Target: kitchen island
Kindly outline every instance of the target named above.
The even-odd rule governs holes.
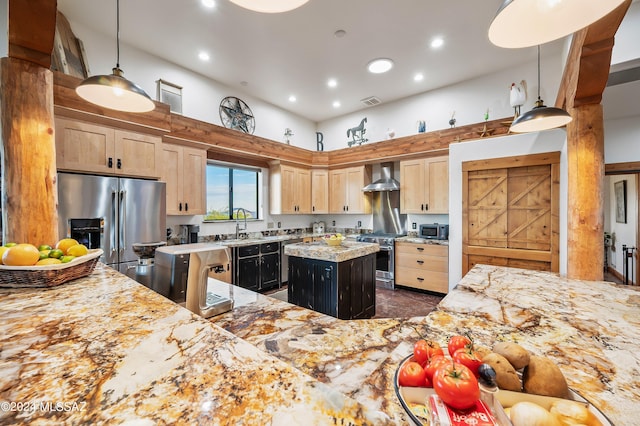
[[[473,268],[429,316],[400,319],[341,320],[230,285],[209,281],[213,291],[234,297],[234,309],[207,322],[128,278],[100,264],[91,276],[51,289],[0,289],[0,424],[119,424],[125,422],[140,424],[409,424],[409,420],[398,402],[393,389],[393,376],[400,361],[411,352],[417,328],[425,335],[444,344],[451,334],[470,331],[480,345],[490,345],[498,339],[518,341],[535,354],[548,356],[558,363],[571,387],[593,402],[617,425],[635,425],[640,417],[640,294],[635,288],[608,283],[568,280],[549,273],[480,265]],[[17,403],[73,402],[59,410],[18,409]]]
[[[290,303],[341,319],[353,319],[370,318],[375,315],[376,253],[380,249],[378,244],[350,241],[344,241],[338,245],[329,246],[324,242],[320,242],[290,244],[285,246],[284,254],[289,256],[288,283],[288,299]]]

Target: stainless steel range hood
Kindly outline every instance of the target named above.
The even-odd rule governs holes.
[[[400,186],[399,182],[393,179],[393,163],[381,163],[381,178],[368,185],[363,188],[363,191],[368,192],[375,192],[396,191],[400,190]]]

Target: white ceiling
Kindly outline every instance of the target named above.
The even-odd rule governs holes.
[[[120,6],[120,43],[131,45],[229,86],[248,92],[258,98],[316,122],[322,121],[365,108],[362,99],[375,95],[384,103],[533,61],[536,57],[536,49],[504,49],[493,46],[487,39],[488,25],[502,0],[313,0],[296,10],[280,14],[262,14],[243,9],[226,0],[215,0],[216,6],[208,10],[198,0],[122,0]],[[106,35],[115,37],[116,19],[116,0],[58,0],[58,8],[72,23],[77,22]],[[375,75],[366,72],[367,63],[378,56],[394,59],[395,67],[387,74]],[[544,46],[545,54],[557,53],[562,47],[562,40]],[[445,45],[436,51],[429,46],[435,36],[444,37]],[[198,60],[199,51],[207,51],[211,58],[208,63]],[[332,89],[326,85],[328,78],[336,78],[338,86]],[[424,80],[416,83],[412,77],[419,72],[424,74]],[[347,34],[340,39],[333,34],[343,29]],[[331,105],[336,99],[342,103],[338,110]],[[295,104],[289,101],[290,94],[297,97]]]

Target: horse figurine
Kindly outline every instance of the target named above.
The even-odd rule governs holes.
[[[347,142],[349,147],[355,144],[361,145],[363,143],[368,141],[364,137],[364,133],[367,131],[364,127],[364,123],[368,122],[366,117],[361,120],[359,125],[353,128],[347,129],[347,137],[352,137],[352,141]],[[359,136],[358,140],[355,138]]]

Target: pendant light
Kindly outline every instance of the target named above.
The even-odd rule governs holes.
[[[491,23],[488,33],[489,39],[495,46],[507,48],[520,48],[543,44],[566,36],[586,27],[602,18],[622,4],[626,0],[504,0]]]
[[[130,81],[124,78],[119,62],[120,51],[119,44],[119,0],[117,0],[117,32],[116,36],[117,44],[117,54],[116,67],[112,69],[112,75],[98,75],[87,78],[78,85],[75,92],[81,97],[91,103],[104,107],[115,110],[127,112],[147,112],[155,109],[155,104],[142,88]]]
[[[297,8],[308,2],[308,0],[229,0],[233,3],[243,8],[262,13],[280,13],[289,11]]]
[[[540,96],[540,46],[538,46],[538,98],[533,109],[518,117],[514,120],[510,128],[510,132],[518,133],[522,133],[540,131],[561,127],[569,123],[572,119],[569,113],[563,109],[545,106],[543,101]]]

